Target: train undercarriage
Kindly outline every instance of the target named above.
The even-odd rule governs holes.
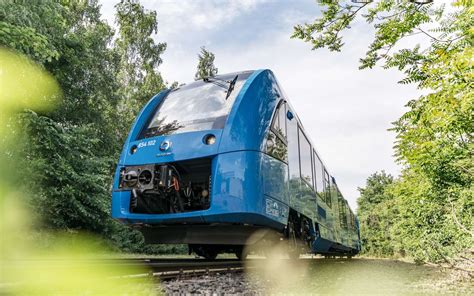
[[[239,258],[245,258],[249,252],[265,253],[276,245],[291,258],[297,258],[302,254],[312,252],[312,245],[319,234],[318,224],[314,225],[311,219],[290,208],[287,225],[282,230],[277,230],[267,227],[238,223],[204,223],[198,218],[194,221],[189,220],[184,224],[177,223],[166,225],[153,226],[149,225],[140,225],[139,229],[144,235],[146,243],[153,244],[188,244],[189,252],[208,259],[215,259],[219,253],[234,253]],[[131,190],[130,207],[130,212],[140,214],[159,214],[184,213],[209,209],[212,189],[211,176],[211,158],[196,159],[164,164],[153,164],[123,167],[120,173],[119,189]],[[349,253],[337,247],[332,250],[328,250],[327,257]],[[254,217],[245,219],[253,221]]]
[[[277,249],[281,253],[285,253],[291,258],[297,258],[302,254],[311,252],[311,245],[315,238],[316,234],[311,227],[311,220],[291,209],[288,224],[282,231],[276,231],[270,228],[258,226],[237,224],[216,224],[212,225],[202,224],[196,224],[157,226],[140,226],[139,229],[143,234],[145,238],[145,242],[149,244],[188,244],[189,248],[189,254],[194,253],[199,256],[210,260],[215,259],[218,254],[223,253],[233,253],[240,259],[245,259],[249,253],[257,253],[263,255],[269,255],[269,251]]]

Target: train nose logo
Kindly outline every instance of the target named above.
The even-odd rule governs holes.
[[[163,141],[160,145],[159,147],[160,151],[165,151],[169,150],[172,144],[170,141],[166,140],[167,141]]]

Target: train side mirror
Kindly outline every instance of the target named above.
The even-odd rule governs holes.
[[[291,111],[287,111],[287,117],[290,121],[291,120],[294,118],[294,115]]]

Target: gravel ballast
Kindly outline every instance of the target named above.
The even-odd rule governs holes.
[[[249,281],[247,276],[243,273],[213,273],[213,274],[202,276],[196,276],[170,280],[161,282],[162,290],[166,295],[265,295],[262,285],[255,281],[256,280]]]

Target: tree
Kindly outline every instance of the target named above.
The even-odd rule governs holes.
[[[37,227],[57,230],[88,231],[113,240],[120,248],[133,251],[144,250],[142,234],[130,230],[110,218],[110,198],[113,172],[123,141],[137,112],[150,97],[165,87],[157,68],[161,61],[160,54],[165,50],[165,45],[155,43],[150,36],[157,31],[156,13],[146,12],[137,1],[122,1],[117,6],[117,18],[119,33],[114,43],[114,29],[101,19],[99,3],[95,0],[83,1],[0,1],[0,45],[29,57],[50,73],[62,90],[62,99],[44,97],[42,103],[50,102],[57,103],[54,108],[35,108],[36,112],[26,110],[15,118],[24,132],[15,136],[20,144],[5,153],[21,160],[16,166],[22,170],[22,179],[17,181],[19,186],[25,187],[31,192],[28,203],[41,222]],[[35,79],[32,84],[42,82]]]
[[[60,229],[85,229],[97,232],[106,231],[109,208],[107,184],[111,182],[110,174],[112,165],[111,156],[117,154],[118,146],[114,140],[113,126],[114,108],[117,102],[115,73],[117,69],[113,54],[108,47],[113,35],[113,30],[100,18],[99,7],[97,1],[66,3],[62,4],[56,1],[45,1],[41,3],[16,1],[3,1],[0,10],[6,13],[1,18],[0,31],[13,31],[18,32],[2,41],[3,45],[20,52],[36,60],[45,69],[49,71],[58,82],[63,94],[59,104],[51,111],[41,113],[25,112],[18,119],[27,136],[24,142],[29,144],[20,147],[12,153],[21,153],[25,162],[22,166],[29,173],[22,183],[32,190],[31,204],[34,213],[40,213],[46,227]]]
[[[399,83],[414,83],[427,94],[408,102],[409,111],[396,121],[392,130],[396,132],[395,154],[399,163],[405,166],[402,175],[388,190],[394,195],[399,216],[392,230],[404,238],[403,245],[399,247],[407,250],[407,254],[419,261],[450,261],[473,243],[474,223],[472,219],[474,212],[474,188],[473,184],[474,168],[473,138],[474,130],[474,97],[472,79],[473,59],[473,33],[472,28],[474,23],[472,1],[455,1],[453,12],[447,13],[443,4],[419,4],[415,1],[382,0],[360,4],[342,4],[337,1],[325,1],[321,4],[325,9],[320,17],[314,23],[296,26],[292,38],[299,38],[312,44],[314,49],[325,47],[332,51],[340,51],[343,45],[341,33],[349,28],[359,14],[375,28],[375,37],[364,57],[360,59],[360,69],[370,68],[383,61],[383,68],[397,68],[407,76]],[[401,48],[400,40],[409,38],[419,42],[410,48]]]
[[[212,52],[208,51],[204,46],[202,48],[201,46],[201,51],[198,55],[198,59],[199,59],[197,67],[197,71],[195,75],[195,80],[203,79],[207,77],[211,77],[215,76],[218,72],[218,69],[215,67],[214,62],[215,56]]]
[[[118,76],[121,87],[119,91],[122,97],[120,106],[121,114],[129,120],[123,120],[125,130],[127,130],[140,109],[153,96],[166,87],[166,83],[163,80],[157,68],[162,62],[161,56],[166,49],[166,43],[156,43],[151,36],[157,33],[158,27],[156,11],[148,11],[136,0],[121,0],[116,6],[116,22],[118,26],[118,37],[115,43],[116,51],[120,58],[120,70]]]
[[[364,254],[376,256],[390,256],[394,255],[393,238],[391,235],[391,230],[396,214],[393,205],[395,201],[393,195],[387,190],[394,180],[392,176],[383,171],[379,173],[377,172],[368,177],[364,188],[358,188],[360,196],[357,201],[358,205],[357,214],[358,215],[362,244],[362,250]]]
[[[392,198],[385,192],[388,186],[393,183],[394,179],[390,174],[385,173],[385,171],[381,171],[373,174],[367,178],[365,188],[358,188],[359,193],[360,191],[360,196],[357,201],[358,207],[358,213],[369,212],[372,207],[382,203]]]

